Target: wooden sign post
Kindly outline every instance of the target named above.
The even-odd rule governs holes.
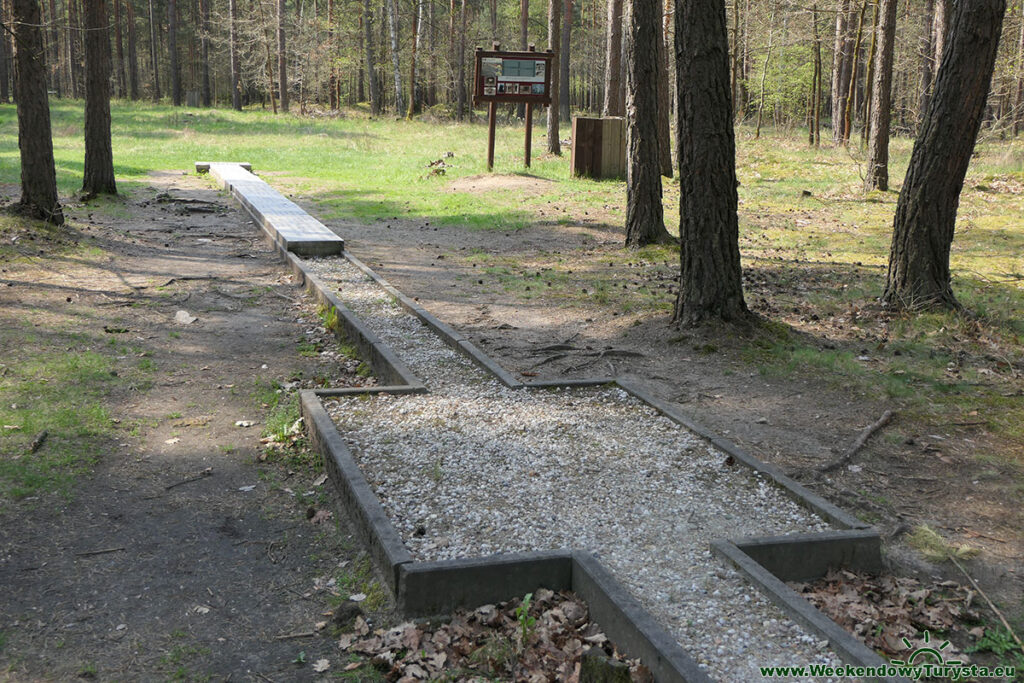
[[[551,65],[554,54],[551,50],[539,54],[531,44],[528,51],[511,52],[500,50],[500,44],[494,42],[492,51],[485,51],[478,47],[475,52],[474,105],[488,104],[488,141],[487,164],[488,171],[493,170],[494,148],[496,121],[496,107],[498,103],[526,103],[526,121],[524,155],[524,165],[529,168],[531,159],[533,105],[537,104],[550,106]]]

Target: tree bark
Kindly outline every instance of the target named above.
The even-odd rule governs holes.
[[[876,30],[877,50],[874,68],[874,82],[872,86],[872,99],[870,109],[870,132],[868,140],[868,165],[865,181],[865,191],[876,189],[884,191],[888,189],[888,150],[890,131],[892,78],[897,0],[880,0],[879,9],[879,22]]]
[[[871,116],[873,92],[875,84],[876,61],[878,48],[879,28],[881,0],[874,0],[874,5],[871,34],[871,39],[867,62],[867,71],[865,77],[865,91],[861,105],[861,116],[863,124],[861,132],[861,146],[865,147],[869,138],[872,123]]]
[[[931,99],[915,143],[905,181],[897,204],[886,285],[882,300],[892,307],[911,310],[927,308],[955,308],[959,307],[951,287],[949,258],[960,194],[980,126],[991,81],[1005,7],[1005,0],[973,0],[956,3],[950,33]]]
[[[152,97],[154,102],[159,102],[161,98],[161,93],[159,77],[158,43],[157,38],[158,28],[157,26],[153,0],[149,0],[150,38],[150,44],[151,62],[153,78],[153,84]]]
[[[671,89],[669,85],[669,49],[665,42],[665,35],[662,30],[662,6],[659,0],[657,11],[657,29],[653,46],[657,53],[657,132],[659,143],[659,163],[661,175],[672,178],[673,174],[672,159],[672,139],[670,122],[671,116]]]
[[[126,16],[128,28],[128,88],[129,98],[133,101],[138,100],[139,96],[138,87],[139,86],[137,44],[135,18],[133,1],[129,0],[126,4]]]
[[[122,30],[121,0],[114,0],[114,17],[113,28],[115,33],[117,93],[119,97],[125,97],[127,90],[126,76],[124,66],[124,56]]]
[[[558,51],[561,43],[561,17],[563,9],[563,0],[549,0],[548,13],[548,47],[554,54],[550,66],[550,91],[551,103],[547,111],[547,144],[548,152],[555,155],[561,155],[560,139],[559,94],[561,85],[559,82],[560,72]]]
[[[229,39],[230,63],[230,81],[232,108],[238,111],[242,110],[241,92],[240,73],[238,49],[239,45],[238,11],[237,4],[238,0],[229,0],[229,27],[230,35]]]
[[[38,0],[12,0],[12,13],[15,48],[18,132],[21,167],[21,197],[18,208],[26,214],[62,226],[64,219],[57,192],[46,81],[46,57],[41,25],[41,13]]]
[[[401,83],[399,47],[399,20],[396,0],[387,0],[388,18],[389,31],[390,35],[391,56],[395,98],[395,111],[398,115],[403,109],[403,99]]]
[[[50,58],[52,61],[50,68],[52,75],[52,86],[56,92],[57,98],[61,97],[62,90],[61,47],[61,42],[59,32],[59,23],[55,0],[49,0],[50,40],[51,45]],[[40,7],[43,9],[47,8],[44,2]],[[4,38],[6,41],[6,31]]]
[[[110,49],[106,0],[86,0],[85,8],[86,97],[84,123],[85,150],[82,191],[85,195],[106,194],[117,194],[113,165],[110,125]]]
[[[278,0],[277,23],[277,40],[279,88],[279,94],[280,104],[282,112],[289,112],[289,107],[288,66],[285,25],[286,15],[286,0]]]
[[[664,226],[658,126],[658,106],[657,85],[659,53],[654,47],[661,41],[660,20],[661,0],[630,0],[626,23],[626,55],[627,96],[626,113],[627,135],[627,205],[625,231],[625,243],[627,247],[638,248],[657,242],[670,242],[671,238]]]
[[[462,121],[465,116],[467,110],[466,75],[466,49],[467,27],[467,0],[461,0],[460,7],[460,22],[458,46],[458,55],[457,60],[458,64],[457,75],[457,103],[458,105],[457,120]]]
[[[774,25],[777,3],[773,0],[769,19],[768,38],[767,47],[764,60],[762,67],[762,73],[760,83],[760,91],[756,122],[755,139],[759,139],[761,128],[763,111],[765,103],[766,91],[766,81],[767,71],[773,49]]]
[[[621,86],[622,15],[623,0],[608,0],[607,36],[605,66],[604,95],[603,116],[623,116],[624,112],[620,102],[619,93]]]
[[[209,108],[212,104],[212,96],[210,75],[209,58],[210,16],[210,4],[213,0],[200,0],[201,26],[201,42],[200,49],[201,53],[200,57],[201,61],[200,67],[201,71],[201,91],[202,105]]]
[[[422,18],[423,0],[417,0],[417,7],[413,17],[412,40],[410,62],[410,75],[409,82],[410,86],[409,95],[409,103],[406,118],[411,121],[416,112],[417,104],[416,91],[417,85],[416,81],[417,59],[418,50],[420,39],[420,30]]]
[[[815,147],[820,145],[820,125],[822,76],[821,41],[818,28],[818,11],[816,2],[812,7],[811,17],[812,21],[813,53],[813,72],[809,104],[808,118],[809,132],[809,145]]]
[[[849,34],[849,11],[851,0],[838,0],[834,47],[833,52],[834,56],[831,89],[831,116],[834,142],[843,142],[843,119],[846,108],[846,98],[848,90],[850,71],[850,52],[852,48],[848,38]]]
[[[919,47],[919,57],[920,61],[919,74],[919,95],[917,115],[917,124],[920,125],[927,107],[931,89],[934,70],[933,61],[933,46],[934,0],[925,0],[925,7],[922,16],[922,34]]]
[[[748,316],[743,296],[738,238],[738,201],[735,165],[735,139],[730,97],[729,54],[726,14],[723,0],[678,0],[675,19],[679,146],[681,264],[680,289],[675,306],[674,321],[687,325],[695,325],[707,320],[736,320]]]
[[[570,63],[571,39],[573,20],[573,0],[564,0],[564,19],[561,34],[561,42],[559,58],[559,98],[558,102],[560,119],[568,126],[571,118],[570,105]]]
[[[11,57],[9,51],[9,39],[7,31],[0,29],[0,103],[6,103],[10,101],[10,91]],[[2,0],[0,0],[0,24],[7,26],[9,25],[7,16],[6,3]]]
[[[869,0],[864,0],[860,10],[854,44],[850,53],[850,71],[848,83],[848,91],[845,98],[841,132],[841,142],[848,145],[852,132],[855,92],[857,83],[860,50],[863,33],[864,18]]]
[[[173,106],[181,106],[182,102],[181,76],[178,58],[177,33],[178,16],[177,7],[177,0],[168,0],[168,24],[169,62],[171,83],[172,99]]]
[[[372,27],[372,12],[370,0],[363,0],[364,30],[364,42],[367,77],[370,95],[371,115],[378,116],[381,112],[380,84],[378,82],[375,67],[374,45]]]
[[[1017,67],[1016,86],[1016,92],[1014,100],[1014,117],[1012,133],[1015,138],[1018,134],[1022,126],[1024,126],[1024,5],[1021,5],[1019,13],[1019,20],[1020,22],[1018,40],[1016,69]]]

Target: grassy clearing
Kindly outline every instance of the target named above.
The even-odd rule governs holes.
[[[896,402],[905,415],[939,426],[953,419],[977,421],[1001,443],[977,451],[1010,462],[1024,462],[1024,408],[1018,395],[1024,358],[1024,142],[984,141],[979,145],[965,184],[951,261],[955,290],[968,313],[893,317],[874,304],[883,286],[895,203],[913,141],[893,139],[890,172],[894,191],[861,193],[864,154],[857,149],[808,148],[802,132],[769,132],[756,141],[748,127],[737,130],[741,247],[748,304],[770,322],[740,344],[737,355],[766,375],[804,374],[851,391]],[[312,120],[257,111],[191,110],[120,102],[113,107],[114,154],[123,188],[143,182],[150,169],[189,168],[194,160],[211,158],[249,160],[278,187],[317,204],[321,216],[385,223],[398,220],[508,231],[534,224],[573,230],[582,237],[578,245],[549,252],[453,253],[450,261],[465,269],[465,284],[506,299],[615,312],[634,322],[670,312],[675,293],[678,253],[666,247],[628,253],[588,232],[621,225],[625,204],[624,184],[569,178],[567,159],[538,154],[529,173],[536,181],[530,192],[498,186],[485,194],[450,191],[451,182],[484,173],[486,128],[480,124],[372,119],[354,109],[341,118]],[[77,189],[81,171],[82,103],[62,101],[53,105],[58,181],[64,193]],[[496,172],[521,174],[522,126],[501,126],[497,134]],[[7,115],[0,124],[0,182],[17,182],[17,153],[13,107],[0,106]],[[670,231],[678,231],[678,184],[665,182],[665,212]],[[441,158],[446,164],[445,176],[431,175],[426,164]],[[96,209],[114,215],[123,209],[115,199]]]

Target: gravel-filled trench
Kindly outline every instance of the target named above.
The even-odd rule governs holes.
[[[328,410],[413,556],[420,561],[569,547],[591,550],[709,673],[723,682],[760,680],[758,666],[841,663],[825,643],[796,625],[708,549],[712,539],[828,530],[829,524],[784,496],[774,485],[745,468],[728,463],[725,455],[617,387],[542,390],[508,389],[451,348],[354,266],[340,257],[309,260],[306,264],[428,385],[429,394],[365,396],[324,401]]]

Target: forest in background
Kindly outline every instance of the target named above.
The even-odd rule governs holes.
[[[259,106],[311,114],[367,101],[373,112],[407,116],[428,111],[437,116],[461,118],[470,111],[473,49],[498,42],[506,49],[553,49],[560,54],[562,120],[572,111],[622,115],[625,101],[625,45],[621,30],[630,0],[511,0],[357,0],[111,0],[109,11],[113,96],[125,99],[167,100],[178,106]],[[737,0],[727,7],[736,119],[783,128],[815,125],[819,118],[832,123],[833,137],[840,142],[863,131],[867,120],[880,4],[871,0],[835,0],[810,4],[774,0]],[[912,135],[929,96],[948,32],[953,0],[898,0],[892,68],[892,129],[895,134]],[[83,98],[85,85],[83,0],[42,0],[49,91],[57,97]],[[985,118],[987,128],[1001,135],[1017,135],[1024,126],[1024,2],[1017,0],[1008,7]],[[0,101],[13,98],[12,36],[5,31],[0,38]],[[664,0],[662,28],[672,71],[673,1]],[[558,13],[562,28],[554,46],[548,44],[550,13]],[[675,79],[665,75],[664,107],[675,107]],[[0,2],[5,26],[11,16],[10,0]]]

